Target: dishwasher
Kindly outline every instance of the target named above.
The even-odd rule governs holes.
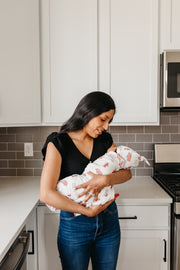
[[[25,227],[23,229],[13,243],[4,257],[0,263],[0,270],[26,270],[26,257],[28,252],[30,240],[30,232],[26,232]]]

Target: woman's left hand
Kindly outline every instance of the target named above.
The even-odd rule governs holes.
[[[84,190],[83,192],[79,194],[79,198],[80,197],[86,194],[87,194],[85,201],[88,201],[91,196],[93,195],[95,196],[94,200],[96,200],[98,197],[99,192],[107,185],[106,182],[106,176],[104,175],[97,175],[91,172],[88,172],[88,173],[92,178],[87,182],[80,185],[76,186],[76,189],[84,188]]]

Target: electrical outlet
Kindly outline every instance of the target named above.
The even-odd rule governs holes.
[[[30,156],[28,157],[33,156],[33,143],[24,143],[24,156]]]

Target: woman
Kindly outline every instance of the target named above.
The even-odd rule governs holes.
[[[49,135],[42,151],[45,160],[42,172],[40,191],[40,200],[45,203],[53,206],[58,209],[61,209],[59,230],[58,235],[58,247],[62,265],[64,270],[88,270],[89,258],[91,258],[93,269],[104,270],[114,270],[116,267],[120,241],[120,231],[116,204],[114,200],[110,201],[103,205],[94,206],[93,208],[87,208],[82,205],[76,203],[59,193],[56,189],[57,181],[65,177],[74,174],[81,174],[89,162],[93,161],[107,152],[110,148],[114,149],[115,145],[110,134],[106,132],[113,118],[115,111],[115,106],[114,102],[110,96],[102,92],[96,91],[88,94],[81,100],[70,119],[61,127],[60,133],[53,133]],[[130,170],[121,170],[108,175],[97,175],[90,173],[92,177],[88,182],[76,188],[85,188],[79,196],[87,195],[87,201],[94,193],[96,198],[101,189],[106,186],[122,183],[130,179],[131,175]],[[82,214],[75,217],[74,213]]]

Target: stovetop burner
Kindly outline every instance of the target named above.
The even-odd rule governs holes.
[[[163,143],[165,144],[155,144],[154,147],[154,168],[153,177],[172,197],[174,202],[180,202],[180,143],[176,144],[169,144]]]
[[[163,186],[166,190],[167,191],[174,197],[176,201],[180,201],[180,175],[172,174],[173,175],[161,174],[159,175],[157,175],[154,177],[157,182]]]

